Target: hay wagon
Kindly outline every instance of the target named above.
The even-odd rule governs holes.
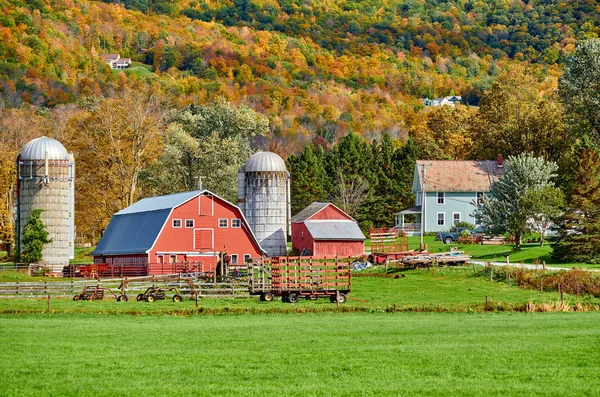
[[[327,298],[333,303],[345,303],[348,295],[351,291],[351,259],[341,260],[334,258],[295,257],[273,257],[268,261],[252,265],[249,272],[251,276],[250,285],[250,294],[257,295],[264,301],[271,301],[276,297],[281,297],[283,302],[296,303],[301,299],[314,300],[321,298]]]

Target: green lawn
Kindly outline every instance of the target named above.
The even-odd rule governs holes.
[[[544,313],[447,314],[431,313],[378,314],[342,314],[191,316],[59,315],[0,316],[0,372],[4,375],[0,387],[0,395],[145,395],[154,396],[177,395],[437,395],[532,395],[596,395],[600,387],[598,351],[600,340],[600,313]]]
[[[132,62],[131,68],[123,69],[113,69],[113,73],[118,74],[122,71],[128,76],[131,75],[135,75],[139,77],[142,77],[147,75],[152,74],[152,66],[137,62]]]
[[[505,254],[509,254],[509,259],[512,264],[518,264],[522,263],[531,264],[537,262],[541,265],[544,261],[548,266],[565,267],[571,267],[576,266],[581,268],[596,269],[600,269],[600,265],[595,264],[575,263],[557,263],[550,257],[551,248],[548,243],[542,247],[537,244],[522,244],[522,249],[519,251],[513,251],[514,245],[484,245],[478,244],[464,245],[454,244],[448,245],[444,244],[440,241],[435,241],[435,236],[425,236],[424,241],[427,245],[430,252],[442,252],[449,251],[451,246],[456,246],[459,250],[471,255],[474,260],[497,262],[506,262]],[[420,242],[420,236],[409,237],[409,249],[418,249]]]

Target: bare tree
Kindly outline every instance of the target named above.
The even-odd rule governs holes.
[[[332,197],[332,201],[350,216],[354,217],[357,211],[367,198],[367,193],[369,189],[369,184],[367,180],[357,175],[349,176],[345,176],[342,172],[338,172],[335,180],[336,184],[334,187]]]

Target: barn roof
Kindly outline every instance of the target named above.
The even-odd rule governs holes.
[[[235,205],[207,190],[196,190],[192,191],[148,198],[143,199],[116,213],[112,218],[97,247],[91,254],[92,256],[121,254],[144,253],[150,250],[158,237],[163,226],[167,220],[173,209],[202,194],[208,194],[234,207],[240,209]],[[260,251],[264,252],[252,230],[248,227],[250,235]],[[244,224],[249,225],[244,215],[240,210],[241,216]]]
[[[127,254],[138,253],[146,253],[152,246],[167,219],[172,209],[168,208],[153,211],[132,213],[123,215],[116,214],[111,220],[98,245],[91,255]]]
[[[307,207],[299,212],[291,218],[291,222],[302,222],[310,218],[317,213],[329,205],[331,203],[317,202],[313,202]]]
[[[366,239],[355,221],[347,220],[313,220],[315,221],[306,220],[304,223],[314,240],[359,240],[363,241]]]
[[[118,212],[116,215],[124,215],[128,214],[153,211],[165,209],[170,209],[178,206],[184,203],[202,193],[206,190],[195,190],[197,191],[192,191],[167,195],[147,198],[141,200]]]

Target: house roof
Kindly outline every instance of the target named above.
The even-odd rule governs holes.
[[[315,221],[306,220],[304,223],[314,240],[358,240],[363,241],[366,239],[355,221],[347,220],[313,220]]]
[[[317,213],[332,203],[318,202],[313,202],[308,206],[304,209],[299,212],[291,218],[291,222],[302,222],[310,218]]]
[[[401,211],[394,214],[394,215],[401,214],[420,214],[422,209],[420,205],[419,205]]]
[[[413,191],[421,191],[418,187],[420,183],[421,171],[421,167],[425,166],[425,192],[488,192],[492,183],[504,173],[504,167],[499,167],[497,161],[478,160],[472,161],[442,161],[418,160],[415,169],[415,184],[413,184]]]
[[[173,209],[202,194],[208,194],[238,209],[235,205],[207,190],[197,190],[186,192],[148,198],[143,199],[116,213],[112,218],[96,249],[90,254],[94,256],[139,253],[145,253],[151,249]],[[249,226],[247,229],[253,241],[261,252],[265,253]],[[244,214],[240,211],[244,226],[248,224]]]

